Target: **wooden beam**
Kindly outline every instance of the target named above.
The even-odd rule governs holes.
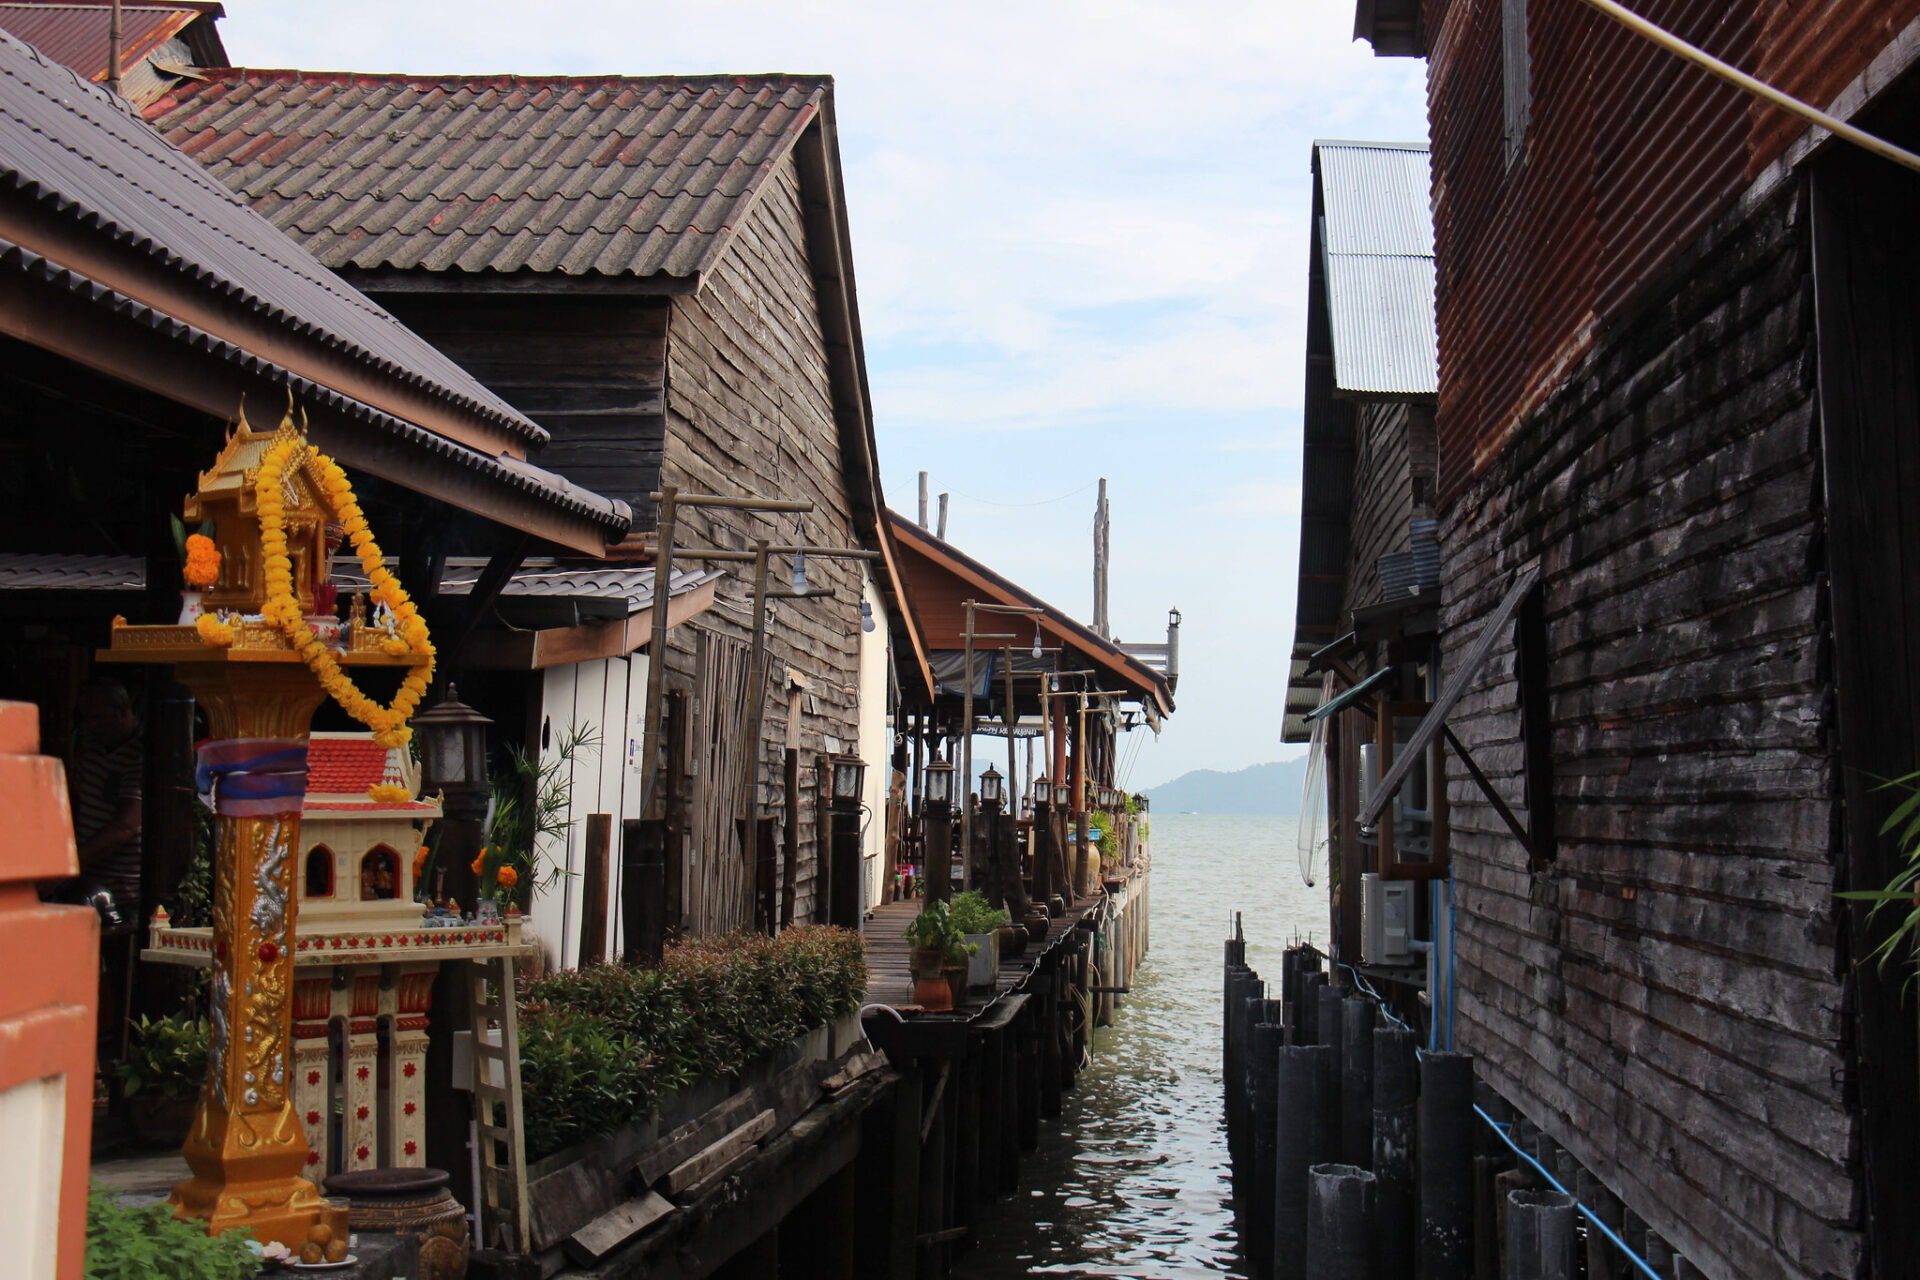
[[[624,657],[650,645],[653,611],[650,607],[620,619],[569,627],[522,631],[481,632],[474,637],[464,666],[480,669],[507,670],[536,670],[598,659]],[[673,597],[666,620],[669,628],[678,626],[713,606],[719,579]]]
[[[745,1123],[723,1136],[695,1155],[668,1172],[665,1181],[669,1193],[678,1193],[706,1180],[714,1173],[731,1164],[774,1128],[776,1113],[771,1108],[760,1112]]]
[[[1472,755],[1448,726],[1442,724],[1441,732],[1448,744],[1459,756],[1468,769],[1470,775],[1527,853],[1531,863],[1539,862],[1530,833],[1524,828],[1478,766]]]

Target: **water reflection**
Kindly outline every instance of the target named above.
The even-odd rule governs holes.
[[[1234,909],[1245,913],[1250,964],[1277,973],[1280,950],[1294,933],[1325,933],[1326,891],[1306,888],[1299,879],[1293,818],[1155,814],[1152,950],[1114,1027],[1097,1032],[1093,1065],[1082,1073],[1059,1122],[1043,1124],[1040,1150],[1021,1162],[1022,1191],[993,1205],[980,1224],[978,1244],[954,1267],[955,1280],[994,1280],[1022,1276],[1146,1278],[1245,1275],[1232,1226],[1220,1092],[1219,1022],[1222,946]]]

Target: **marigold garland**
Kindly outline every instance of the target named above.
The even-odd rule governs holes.
[[[407,787],[395,784],[381,783],[372,785],[368,790],[369,798],[378,803],[387,804],[401,804],[412,800],[412,793]]]
[[[406,644],[404,650],[426,658],[408,672],[390,704],[383,706],[364,695],[308,624],[295,596],[285,520],[285,496],[281,487],[288,467],[306,443],[291,431],[269,446],[256,472],[256,503],[260,524],[266,592],[263,616],[280,630],[327,692],[347,713],[373,731],[374,741],[388,748],[404,746],[412,737],[408,722],[431,681],[435,654],[425,622],[399,582],[389,571],[343,470],[330,458],[316,451],[312,456],[328,506],[341,523],[371,583],[373,597],[393,612],[396,635]]]
[[[200,640],[211,647],[222,648],[230,647],[234,643],[235,635],[233,627],[214,613],[202,613],[196,617],[194,625]]]
[[[213,539],[197,532],[187,537],[185,543],[186,554],[182,577],[189,588],[205,590],[213,587],[217,581],[222,557]]]

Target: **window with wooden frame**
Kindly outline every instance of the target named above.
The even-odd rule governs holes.
[[[1446,876],[1449,868],[1444,755],[1441,741],[1435,738],[1424,748],[1425,764],[1411,769],[1377,824],[1381,873],[1385,879],[1424,879]],[[1376,740],[1379,745],[1379,765],[1382,777],[1391,769],[1432,707],[1428,702],[1383,702],[1377,707]]]

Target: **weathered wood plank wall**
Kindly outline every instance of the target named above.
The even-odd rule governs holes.
[[[689,490],[812,500],[816,509],[799,523],[808,540],[821,545],[858,546],[844,485],[824,334],[805,242],[798,178],[791,160],[783,164],[700,295],[673,302],[667,349],[665,477]],[[800,775],[810,794],[815,773],[810,764],[819,753],[853,749],[858,739],[858,692],[860,571],[854,562],[809,560],[809,585],[831,589],[831,596],[773,603],[767,629],[771,690],[786,688],[785,669],[797,670],[813,682],[800,700]],[[681,541],[745,549],[756,536],[787,543],[796,525],[735,512],[708,509],[688,512]],[[767,696],[761,744],[761,801],[777,807],[788,711],[785,697]],[[722,588],[722,599],[744,603],[711,611],[697,625],[738,639],[748,636],[747,590]],[[805,823],[801,829],[796,919],[810,918],[814,896],[815,832]],[[692,638],[683,627],[670,638],[669,670],[683,681],[692,678]],[[788,565],[779,564],[775,581],[785,581]]]
[[[1409,522],[1413,513],[1413,474],[1408,432],[1412,407],[1404,403],[1364,403],[1356,406],[1354,438],[1355,452],[1344,608],[1348,610],[1380,602],[1382,597],[1377,562],[1382,555],[1410,549]]]
[[[1540,558],[1548,629],[1558,862],[1536,873],[1456,762],[1449,781],[1458,917],[1458,1044],[1479,1057],[1481,1073],[1712,1276],[1852,1275],[1861,1251],[1835,937],[1835,776],[1819,557],[1821,528],[1806,200],[1792,185],[1738,224],[1719,226],[1617,325],[1445,513],[1443,625],[1447,658],[1457,661],[1519,566]],[[1519,739],[1511,641],[1506,638],[1454,717],[1455,730],[1517,805],[1526,746]]]
[[[636,530],[650,528],[655,520],[650,494],[658,484],[664,422],[664,384],[668,302],[664,298],[639,296],[387,294],[380,301],[512,405],[552,432],[552,441],[532,457],[535,462],[603,495],[625,499],[634,509]]]

